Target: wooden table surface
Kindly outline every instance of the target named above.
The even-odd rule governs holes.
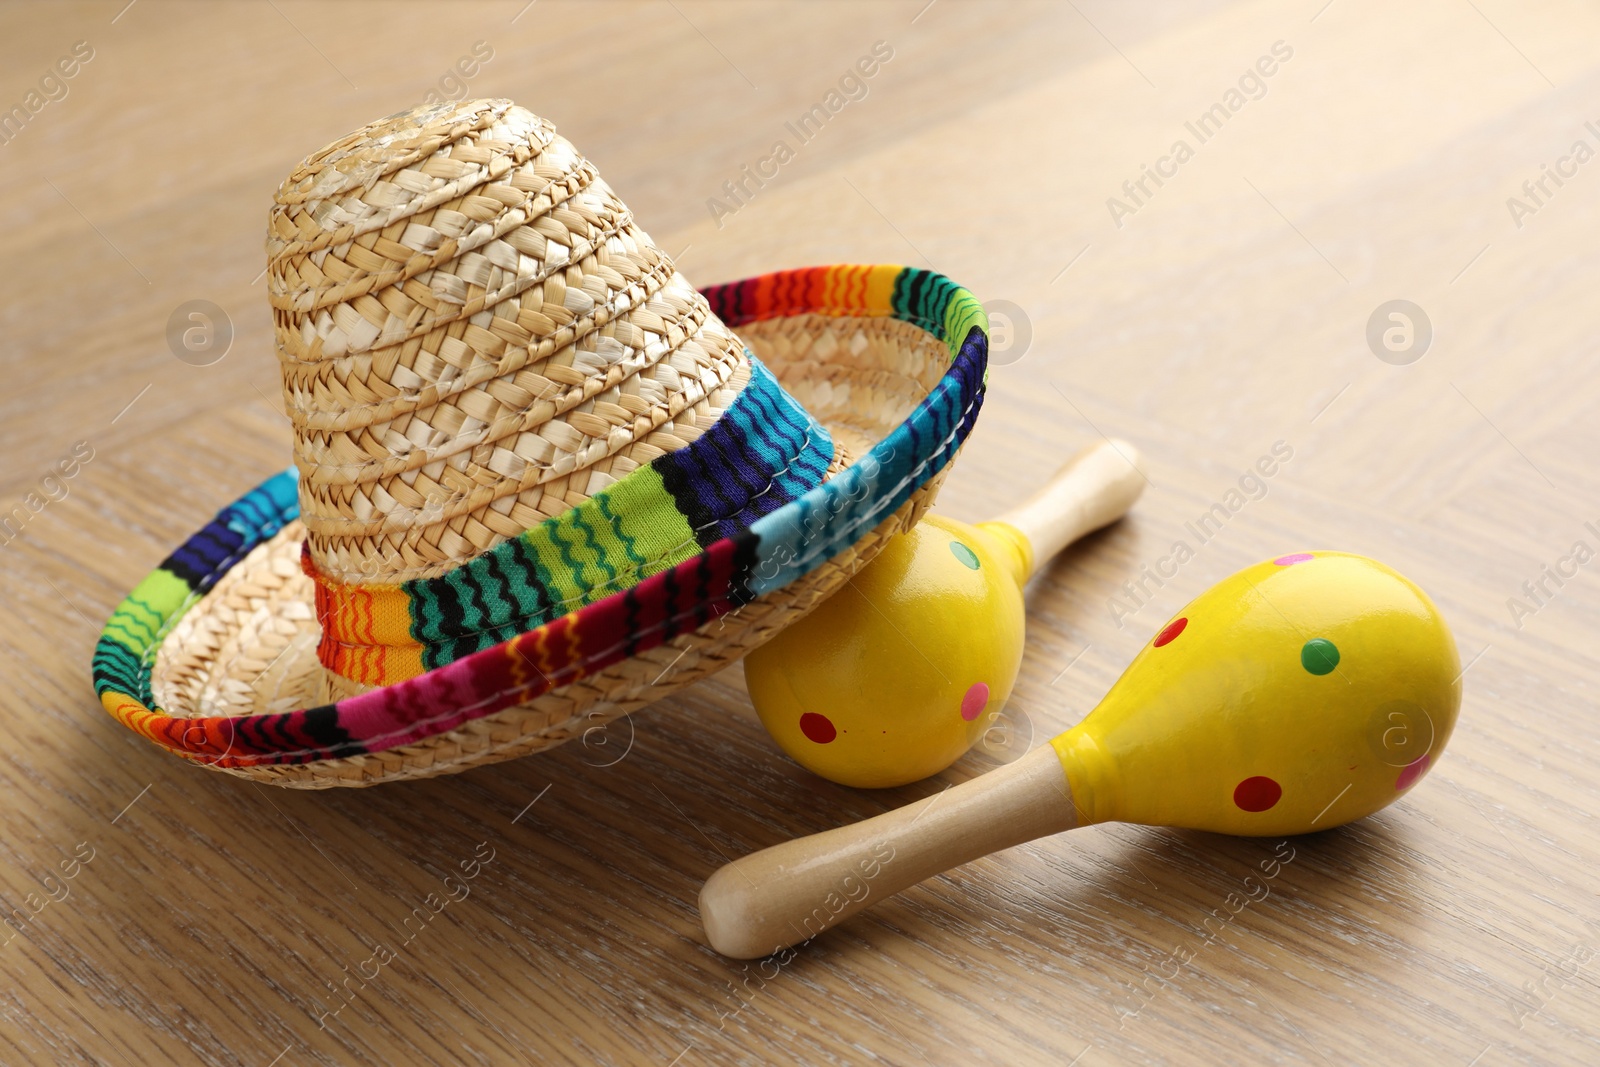
[[[857,3],[228,3],[7,4],[0,12],[0,107],[42,105],[0,145],[0,233],[4,234],[2,511],[42,504],[1,551],[0,895],[12,917],[0,955],[0,1063],[1030,1064],[1210,1063],[1589,1064],[1600,1062],[1599,827],[1600,562],[1595,270],[1600,263],[1600,15],[1552,0],[981,3],[952,0]],[[180,763],[111,721],[91,695],[87,664],[102,619],[170,547],[289,458],[261,272],[265,213],[277,181],[310,150],[428,95],[507,95],[556,121],[699,283],[803,264],[844,261],[931,264],[996,304],[997,352],[985,414],[941,496],[941,511],[976,521],[1023,497],[1070,452],[1112,434],[1137,442],[1150,485],[1130,519],[1072,549],[1029,590],[1029,645],[1011,709],[1012,746],[971,753],[939,778],[880,794],[831,786],[786,761],[762,733],[735,668],[582,744],[448,778],[359,791],[283,792]],[[1454,628],[1467,670],[1462,718],[1446,758],[1404,801],[1361,823],[1295,840],[1269,898],[1203,925],[1278,843],[1119,825],[1085,829],[976,862],[877,906],[777,968],[731,963],[703,945],[694,903],[701,881],[727,858],[928,796],[1041,742],[1084,716],[1163,619],[1214,581],[1257,559],[1308,546],[1382,558],[1429,590]],[[880,40],[894,56],[769,183],[738,205],[722,193]],[[494,860],[339,1013],[333,992],[475,848]],[[173,357],[167,317],[190,299],[224,308],[235,336],[219,362]],[[1400,298],[1423,309],[1432,344],[1377,356],[1365,337],[1374,310]],[[1293,455],[1203,544],[1186,529],[1279,443]],[[1195,553],[1136,610],[1118,591],[1184,540]],[[448,72],[476,47],[493,53],[464,84]],[[68,480],[43,481],[76,448],[93,452]]]

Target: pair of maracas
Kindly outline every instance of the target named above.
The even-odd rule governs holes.
[[[1007,766],[885,815],[772,847],[726,865],[709,878],[699,899],[710,945],[731,957],[756,958],[805,940],[878,899],[982,855],[1077,826],[1115,820],[1246,835],[1295,834],[1330,828],[1374,813],[1411,787],[1438,757],[1454,727],[1461,696],[1459,660],[1450,632],[1427,596],[1404,577],[1365,556],[1320,551],[1286,554],[1235,573],[1195,599],[1156,633],[1097,707],[1078,725]],[[803,763],[818,763],[788,728],[820,748],[848,737],[833,721],[865,707],[881,732],[856,737],[827,768],[867,785],[906,781],[940,770],[972,743],[967,732],[933,730],[918,750],[914,725],[958,716],[969,731],[1005,702],[1021,658],[1021,585],[1032,571],[1075,538],[1122,515],[1142,485],[1129,446],[1108,444],[1079,457],[1026,506],[977,529],[931,517],[874,561],[848,588],[752,657],[746,670],[753,698],[772,732]],[[968,682],[970,664],[951,652],[950,636],[964,634],[989,658],[973,657],[987,677]],[[983,586],[964,592],[945,555],[973,574],[991,569]],[[885,702],[907,719],[906,738],[895,739]],[[941,703],[930,711],[914,702],[925,690]],[[810,722],[805,715],[824,717],[834,733]]]

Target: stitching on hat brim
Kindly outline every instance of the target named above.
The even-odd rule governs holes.
[[[641,632],[592,653],[548,675],[539,672],[550,685],[538,695],[554,691],[585,676],[585,668],[631,644],[638,645],[640,636],[653,636],[689,617],[710,612],[710,617],[718,617],[737,607],[722,600],[723,610],[715,610],[717,602],[699,604],[669,616]],[[358,740],[365,753],[374,753],[439,734],[442,730],[430,730],[412,740],[398,740],[415,731],[443,723],[459,715],[461,723],[480,717],[471,713],[515,694],[532,695],[533,686],[504,687],[466,706],[407,724],[405,728]],[[163,743],[163,747],[193,761],[225,768],[311,762],[331,756],[338,747],[328,746],[284,750],[213,760],[206,753]],[[884,496],[890,497],[918,478],[929,464],[942,457],[960,433],[960,425],[980,402],[976,397],[962,412],[955,428],[941,441],[937,449],[917,465]],[[536,631],[529,631],[435,670],[440,671],[467,670],[474,657],[504,655],[509,645]],[[205,722],[234,724],[285,713],[273,713],[267,716],[244,716],[185,718],[166,716],[174,724],[195,724],[187,727],[186,732]],[[886,515],[869,513],[854,520],[845,530],[852,533],[867,521],[881,522]],[[415,679],[384,688],[402,688]],[[158,708],[145,710],[164,715]],[[230,726],[230,743],[235,728]]]
[[[772,490],[773,486],[806,456],[814,435],[814,429],[822,423],[806,412],[786,391],[779,393],[782,401],[812,421],[795,453],[782,468],[773,473],[762,488],[729,513],[720,515],[700,525],[691,527],[691,534],[697,534],[734,518]],[[580,606],[590,602],[589,594],[626,580],[641,571],[668,558],[697,541],[698,537],[693,536],[611,578],[580,590],[578,594],[553,602],[551,607],[557,609],[572,604]],[[536,617],[533,613],[510,618],[500,625],[454,635],[455,639],[477,637]],[[355,649],[397,647],[380,643],[364,644],[333,640],[334,644]],[[397,588],[404,583],[394,583],[386,587]],[[456,562],[468,562],[465,558]]]
[[[981,308],[974,319],[972,309],[979,308],[971,294],[946,278],[933,272],[900,266],[841,265],[827,268],[805,268],[712,287],[705,292],[718,291],[718,297],[729,295],[742,303],[742,298],[732,290],[771,279],[783,284],[791,281],[800,286],[809,285],[809,276],[818,271],[856,270],[868,272],[890,270],[898,272],[897,279],[903,280],[906,274],[918,275],[910,282],[918,288],[907,291],[900,290],[898,281],[889,307],[880,309],[877,304],[860,307],[845,307],[838,304],[804,304],[791,298],[752,309],[752,313],[742,314],[744,307],[719,307],[722,317],[732,326],[751,322],[814,314],[837,317],[892,318],[919,328],[948,344],[953,359],[958,360],[972,353],[981,365],[988,332],[983,328]],[[883,521],[886,514],[904,505],[904,500],[888,504],[908,483],[917,480],[931,463],[939,462],[941,470],[953,453],[949,444],[964,435],[963,430],[968,429],[975,410],[982,402],[987,376],[986,368],[976,378],[956,379],[948,370],[919,405],[918,410],[937,411],[938,405],[931,402],[942,393],[947,399],[955,399],[952,390],[972,390],[971,399],[955,418],[950,431],[885,494],[879,493],[880,506],[857,513],[842,530],[835,529],[828,542],[799,557],[793,550],[815,536],[813,531],[800,532],[798,526],[788,533],[775,526],[777,554],[787,555],[780,565],[776,584],[767,583],[758,593],[754,585],[747,587],[741,597],[737,585],[721,592],[712,599],[704,600],[651,624],[643,633],[653,635],[687,617],[698,615],[707,619],[725,614],[735,606],[729,594],[738,598],[738,605],[746,602],[752,594],[761,595],[785,586],[807,571],[793,569],[796,559],[809,566],[811,561],[831,555],[859,539],[850,536],[866,522]],[[222,762],[215,751],[200,751],[198,746],[186,747],[162,731],[182,727],[186,733],[198,728],[204,733],[208,724],[217,729],[228,728],[230,749],[241,724],[256,720],[281,720],[307,711],[258,715],[188,719],[177,719],[158,709],[147,708],[136,698],[122,691],[125,674],[119,670],[109,677],[103,676],[97,686],[109,711],[127,725],[179,755],[197,762],[208,762],[214,765],[239,767],[310,762],[294,758],[321,753],[338,758],[342,756],[351,757],[383,750],[405,742],[383,743],[450,717],[448,715],[406,723],[405,728],[353,739],[338,746],[321,746],[297,749],[281,749],[238,756]],[[263,539],[281,530],[283,520],[298,508],[291,502],[281,507],[270,507],[258,502],[252,506],[258,514],[245,517],[230,515],[230,523],[241,518],[245,524],[257,524],[256,528],[243,536],[255,538],[250,544],[230,553],[222,563],[211,569],[171,612],[170,616],[156,628],[141,626],[144,631],[158,634],[140,653],[139,664],[147,669],[149,660],[176,622],[202,596],[214,586],[217,575],[236,565],[238,561],[261,544]],[[571,662],[553,672],[564,679],[569,673],[581,677],[583,668],[629,644],[637,651],[641,633],[633,633],[625,640]],[[517,699],[504,702],[504,706],[529,699],[533,688],[525,684],[500,689],[493,695],[480,698],[468,707],[474,710],[512,693],[520,694]],[[931,291],[923,287],[930,281],[949,288],[940,305],[945,309],[942,319],[919,311],[932,305],[922,298]],[[715,545],[664,574],[695,566],[698,561],[703,570]],[[97,671],[103,645],[108,641],[119,646],[122,653],[134,651],[128,644],[103,635],[96,649]],[[528,637],[526,633],[473,655],[483,656],[504,650],[504,646]],[[970,306],[963,316],[952,317],[957,306],[949,297],[950,292]],[[269,524],[260,519],[261,514],[272,515],[277,527],[271,531],[264,530]],[[809,521],[811,515],[802,513],[787,516],[786,522],[798,519]],[[424,676],[386,688],[391,689],[407,686],[437,672]],[[340,702],[361,701],[372,694],[364,692]],[[887,436],[878,445],[889,446],[891,461],[894,447]],[[189,579],[167,571],[168,576],[188,584]],[[849,280],[865,288],[865,275]],[[606,604],[615,598],[608,596],[590,607]],[[150,720],[160,720],[167,725],[151,728]],[[891,437],[908,427],[910,416]],[[861,465],[857,462],[839,476],[844,476]],[[221,514],[237,509],[248,496]],[[451,671],[464,661],[437,670]],[[939,419],[950,418],[951,412],[947,409]],[[308,710],[332,710],[333,705]],[[727,546],[730,539],[723,539],[718,545]],[[143,721],[137,724],[128,717],[134,716]],[[563,620],[557,620],[546,626],[554,626]],[[440,731],[433,731],[423,736],[432,736]],[[230,526],[237,532],[242,532],[238,526]],[[964,339],[958,339],[957,332],[963,333]],[[902,298],[920,303],[905,303]],[[787,512],[787,507],[774,515]],[[463,709],[457,708],[452,714],[458,713]],[[137,676],[130,681],[137,684]],[[714,298],[713,306],[720,302]],[[721,583],[728,579],[717,579]]]

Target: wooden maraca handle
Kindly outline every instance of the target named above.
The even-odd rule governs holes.
[[[709,944],[721,954],[740,959],[755,959],[804,941],[876,901],[975,858],[1078,825],[1063,767],[1052,746],[1045,744],[1006,766],[922,800],[865,821],[776,845],[723,866],[707,881],[699,896],[699,908]]]
[[[1030,575],[1075,540],[1124,516],[1148,482],[1136,465],[1140,455],[1132,445],[1119,439],[1109,439],[1078,453],[1055,474],[1049,483],[1030,499],[995,520],[1021,532],[1033,549]]]

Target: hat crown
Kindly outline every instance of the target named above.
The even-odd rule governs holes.
[[[371,123],[305,159],[281,185],[269,218],[268,285],[311,563],[322,576],[344,583],[390,583],[442,574],[579,503],[639,466],[696,440],[735,398],[750,374],[743,348],[580,153],[545,120],[505,100],[480,100],[414,109]]]
[[[275,193],[267,244],[269,259],[278,259],[300,242],[307,248],[382,225],[390,219],[414,214],[433,192],[467,189],[506,170],[549,144],[554,137],[554,125],[505,99],[485,99],[426,106],[399,112],[367,124],[307,157],[285,178]],[[347,226],[352,234],[339,234]]]

